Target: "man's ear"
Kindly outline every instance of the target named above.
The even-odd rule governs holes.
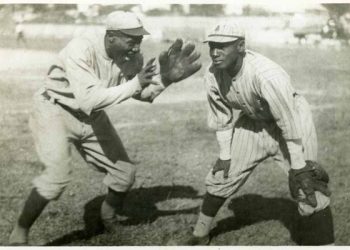
[[[115,36],[111,35],[107,35],[107,40],[108,38],[109,43],[114,43],[114,42],[116,38]]]
[[[243,39],[239,41],[238,42],[237,48],[239,53],[244,53],[245,51],[245,40]]]
[[[108,33],[107,31],[106,35],[106,39],[107,39],[109,43],[114,43],[116,38],[116,35],[112,33]]]

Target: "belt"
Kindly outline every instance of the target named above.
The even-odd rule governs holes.
[[[41,95],[47,100],[56,105],[56,104],[60,106],[60,107],[68,112],[77,118],[81,120],[85,120],[93,118],[92,117],[83,112],[78,110],[74,110],[67,106],[56,101],[57,100],[53,98],[46,92],[48,91],[44,91]]]

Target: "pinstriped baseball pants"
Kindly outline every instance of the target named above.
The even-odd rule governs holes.
[[[278,127],[275,122],[266,122],[258,120],[254,120],[242,113],[235,124],[231,148],[231,163],[228,178],[224,180],[222,171],[217,172],[214,176],[210,170],[206,178],[207,191],[211,194],[221,197],[228,197],[238,191],[240,187],[244,184],[252,172],[261,162],[270,157],[274,159],[283,170],[287,173],[290,168],[290,158],[286,143],[282,136],[281,130]],[[310,108],[308,104],[304,98],[299,95],[296,105],[297,110],[302,122],[302,140],[304,156],[305,160],[317,161],[317,138]],[[320,207],[315,209],[321,210],[329,205],[329,198],[320,193],[317,196]],[[305,207],[304,204],[299,204],[299,208],[305,208],[310,213],[310,207]],[[302,214],[305,214],[304,211],[298,211]]]
[[[58,198],[71,179],[72,165],[71,167],[72,149],[74,145],[78,151],[87,163],[102,172],[106,173],[103,183],[112,189],[120,192],[128,190],[134,182],[136,170],[134,164],[131,164],[120,138],[114,128],[105,112],[101,111],[89,116],[83,117],[64,109],[60,105],[51,103],[39,93],[34,96],[34,110],[29,121],[38,155],[45,168],[41,175],[33,180],[33,184],[41,195],[49,200]]]

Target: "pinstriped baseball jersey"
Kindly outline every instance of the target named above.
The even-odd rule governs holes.
[[[295,111],[294,97],[296,93],[290,83],[290,79],[287,73],[277,64],[265,57],[255,52],[247,50],[243,62],[242,68],[234,78],[231,78],[225,71],[217,70],[213,67],[209,67],[206,76],[208,91],[209,110],[208,123],[210,127],[216,130],[223,130],[232,128],[234,119],[232,109],[236,109],[240,110],[254,120],[275,121],[280,128],[285,139],[301,139],[299,117]]]
[[[222,197],[228,197],[234,193],[242,186],[256,166],[265,159],[272,156],[279,165],[287,171],[290,167],[305,164],[304,159],[317,161],[317,137],[308,103],[302,96],[297,95],[290,83],[290,79],[287,73],[278,65],[260,54],[247,50],[240,70],[234,78],[230,77],[224,70],[219,70],[214,67],[209,67],[206,76],[208,91],[209,111],[208,122],[209,126],[225,135],[234,129],[230,147],[231,153],[231,164],[227,179],[223,178],[221,173],[213,175],[210,171],[207,176],[206,183],[208,192],[214,195]],[[295,150],[294,141],[300,141],[304,150]],[[240,115],[237,120],[233,117],[234,109],[240,110]],[[227,148],[222,144],[221,147]]]
[[[151,101],[164,90],[164,86],[159,82],[158,86],[153,84],[142,90],[137,77],[129,81],[125,81],[122,70],[126,65],[117,65],[115,61],[108,57],[105,49],[104,40],[104,33],[96,32],[88,32],[81,37],[73,39],[60,53],[57,61],[53,63],[49,70],[46,85],[46,89],[51,90],[60,95],[60,98],[66,99],[69,107],[75,109],[77,107],[82,111],[89,115],[92,111],[96,111],[121,102],[133,96],[140,100]]]

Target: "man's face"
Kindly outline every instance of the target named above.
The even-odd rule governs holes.
[[[218,69],[228,69],[235,66],[236,63],[240,53],[238,48],[239,44],[239,40],[236,40],[236,41],[225,43],[209,42],[209,53],[212,60],[213,65]]]
[[[114,59],[122,59],[128,61],[131,57],[140,52],[140,47],[143,37],[144,36],[131,36],[123,33],[119,31],[107,31],[106,48],[108,55]]]

